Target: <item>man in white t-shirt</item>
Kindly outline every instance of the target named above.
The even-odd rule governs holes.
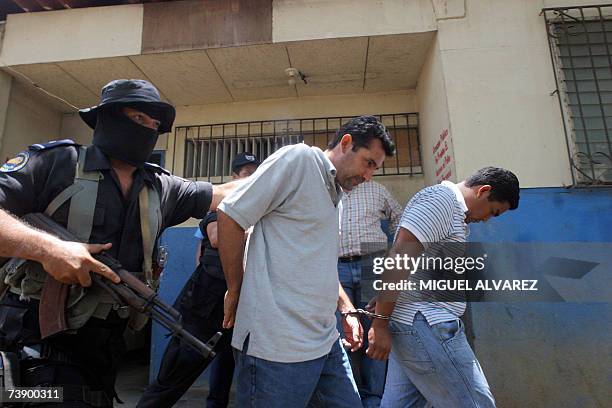
[[[495,407],[495,402],[483,372],[467,340],[460,316],[464,313],[466,306],[464,293],[456,291],[446,291],[433,297],[425,291],[407,290],[400,292],[395,302],[391,293],[380,294],[375,310],[379,315],[390,316],[390,320],[375,319],[368,335],[370,345],[366,354],[375,359],[386,359],[389,355],[389,366],[381,408],[424,407],[428,402],[436,407]],[[519,201],[519,181],[511,171],[495,167],[485,167],[458,184],[446,181],[419,191],[407,205],[402,216],[390,257],[405,254],[417,258],[424,254],[429,258],[462,256],[468,233],[468,223],[484,222],[507,211],[517,209]],[[432,266],[411,271],[422,279],[456,279],[461,270],[437,270]]]
[[[336,327],[335,311],[348,312],[355,310],[339,283],[337,271],[337,257],[339,242],[339,219],[342,190],[349,190],[370,178],[386,157],[394,154],[394,146],[385,128],[376,117],[362,116],[343,124],[325,151],[302,144],[283,147],[265,160],[247,182],[221,205],[218,218],[219,249],[228,287],[226,298],[224,326],[231,327],[235,323],[232,345],[236,350],[237,390],[238,407],[304,407],[310,403],[322,403],[326,406],[354,408],[361,404],[346,353],[341,345]],[[347,316],[343,327],[347,342],[353,351],[361,346],[361,327],[355,316]],[[247,245],[245,267],[242,261],[244,231],[254,225]]]

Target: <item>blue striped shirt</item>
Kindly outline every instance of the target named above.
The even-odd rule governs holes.
[[[465,243],[469,232],[465,219],[467,208],[462,194],[457,185],[448,181],[444,181],[440,184],[428,187],[420,191],[409,201],[400,220],[399,228],[404,228],[412,233],[424,247],[424,254],[429,257],[452,256],[462,256],[460,243]],[[391,318],[401,323],[411,325],[417,312],[421,312],[425,317],[430,325],[456,319],[464,313],[466,306],[464,294],[456,292],[445,292],[443,296],[444,302],[423,302],[418,299],[424,299],[423,292],[415,291],[402,291],[397,299],[395,308]],[[436,279],[455,279],[459,276],[452,271],[424,270],[420,268],[417,272],[421,277]]]

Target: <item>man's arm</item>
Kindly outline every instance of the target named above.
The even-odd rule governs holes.
[[[227,183],[217,185],[213,185],[213,193],[212,200],[210,206],[209,211],[216,211],[218,206],[223,199],[247,181],[250,178],[241,179],[232,181]]]
[[[228,289],[225,296],[224,307],[224,313],[223,328],[230,328],[234,326],[236,312],[242,284],[244,271],[243,263],[245,242],[245,230],[231,218],[222,211],[218,211],[218,248]]]
[[[101,275],[117,283],[120,281],[119,277],[107,266],[93,258],[91,254],[110,249],[111,244],[85,244],[63,241],[46,233],[34,229],[25,224],[2,209],[0,209],[0,243],[0,257],[13,257],[31,260],[41,263],[46,272],[59,282],[70,284],[79,284],[83,286],[91,286],[90,271]]]
[[[342,321],[343,329],[345,336],[343,340],[344,345],[350,348],[351,352],[357,351],[363,345],[363,329],[360,323],[358,316],[354,315],[342,315]],[[339,294],[337,310],[341,313],[355,311],[353,304],[341,285],[339,283]]]
[[[212,247],[214,248],[218,248],[218,237],[217,230],[218,232],[217,222],[211,222],[206,226],[206,230],[208,238]]]
[[[369,346],[366,352],[370,358],[380,360],[386,360],[391,350],[391,338],[388,329],[388,324],[389,320],[384,319],[374,318],[368,334],[368,338]],[[400,228],[393,246],[388,255],[389,258],[394,258],[397,254],[401,255],[406,254],[410,257],[419,257],[423,250],[423,246],[413,234],[408,230],[404,228]],[[385,291],[378,294],[374,313],[390,317],[394,309],[396,300],[399,294],[399,291]],[[387,270],[383,275],[383,282],[398,282],[406,278],[411,271],[401,270]]]

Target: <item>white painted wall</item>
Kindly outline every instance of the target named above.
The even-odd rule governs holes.
[[[431,0],[322,0],[314,1],[292,0],[273,0],[273,42],[278,42],[317,39],[379,35],[431,31],[436,29],[436,22]]]
[[[62,114],[61,128],[60,131],[61,139],[71,139],[80,144],[87,145],[92,143],[93,131],[87,124],[86,125],[77,113]]]
[[[175,126],[195,125],[246,121],[343,116],[349,116],[369,113],[373,114],[417,112],[416,91],[399,91],[387,93],[306,97],[262,100],[253,101],[177,107],[177,116],[175,122]]]
[[[0,162],[13,156],[20,151],[25,149],[28,145],[58,139],[60,134],[61,120],[61,113],[52,109],[47,105],[43,103],[27,88],[15,81],[11,88],[11,92],[7,111],[2,145],[0,149]]]
[[[438,38],[447,94],[449,115],[451,124],[457,175],[460,180],[484,165],[495,165],[509,168],[517,174],[523,187],[538,187],[559,186],[572,183],[565,140],[557,97],[550,94],[556,89],[543,19],[539,14],[544,2],[529,0],[498,1],[490,0],[466,0],[466,18],[439,21]]]
[[[434,158],[434,147],[444,130],[448,130],[449,134],[447,141],[449,148],[448,154],[452,161],[447,167],[452,173],[450,180],[456,181],[456,174],[452,143],[453,134],[449,116],[443,65],[439,47],[439,42],[436,38],[429,51],[418,81],[417,94],[420,128],[421,151],[426,185],[437,184],[436,171],[442,164],[438,164]]]
[[[0,56],[0,66],[109,57],[140,54],[143,22],[143,4],[132,5],[82,8],[76,9],[15,14],[8,15],[3,46]]]

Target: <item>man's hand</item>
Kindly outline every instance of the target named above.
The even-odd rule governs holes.
[[[222,327],[226,329],[232,328],[234,326],[237,307],[239,299],[239,293],[227,291],[225,295],[224,302],[224,317]]]
[[[47,273],[60,282],[67,284],[78,284],[82,286],[87,287],[91,285],[91,279],[90,272],[96,273],[116,283],[120,282],[120,278],[107,266],[92,257],[91,254],[95,254],[110,249],[113,244],[83,244],[81,243],[56,240],[52,248],[49,248],[47,256],[43,257],[40,262]]]
[[[387,322],[380,319],[374,319],[371,327],[368,333],[368,339],[369,345],[366,351],[366,355],[371,358],[377,360],[386,360],[391,350],[391,337],[388,329]]]
[[[358,317],[355,315],[344,315],[342,319],[343,332],[345,337],[342,341],[344,346],[350,349],[351,352],[355,352],[362,346],[363,342],[363,329],[360,322]]]

